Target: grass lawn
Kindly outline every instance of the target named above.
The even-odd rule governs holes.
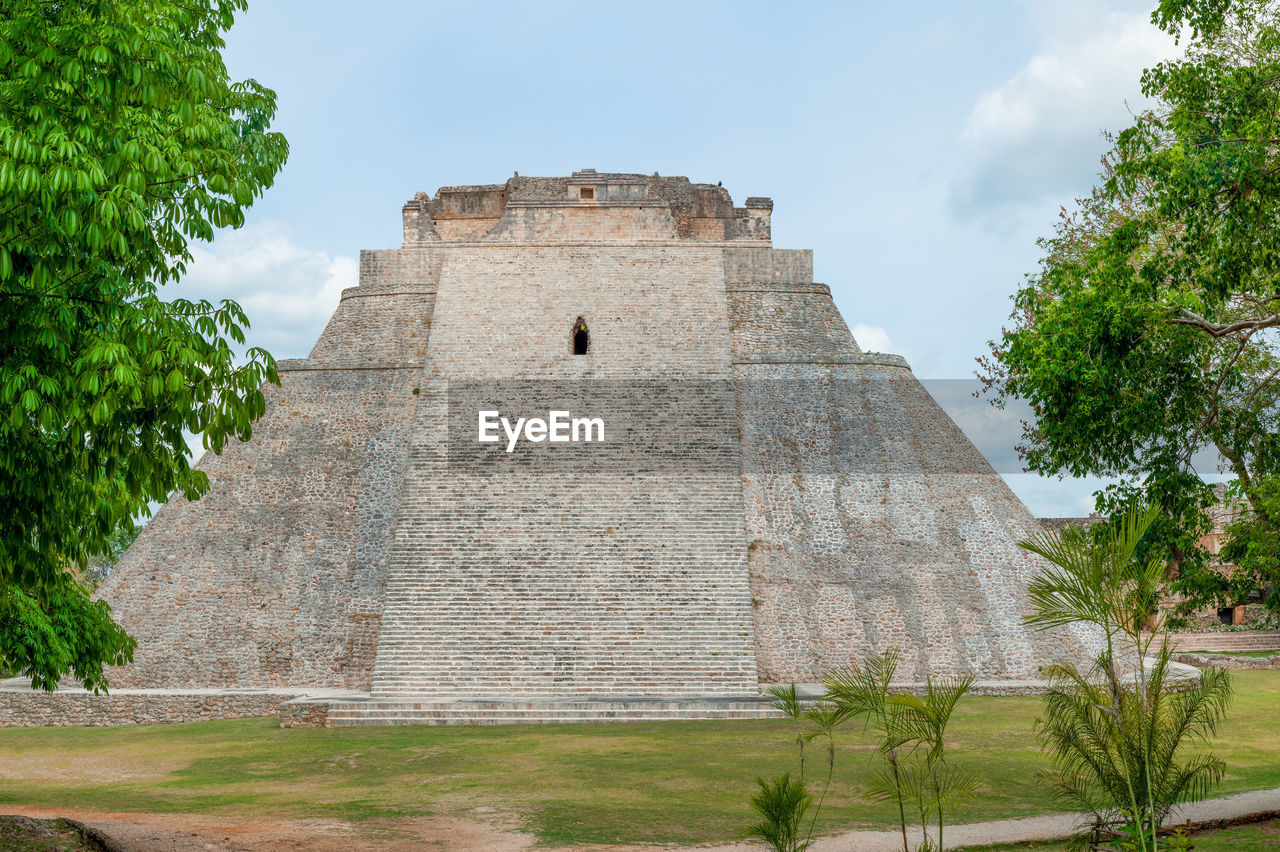
[[[509,822],[551,844],[723,841],[738,838],[750,815],[747,803],[756,776],[797,770],[794,736],[785,720],[427,728],[281,729],[273,718],[178,725],[114,728],[0,729],[0,813],[6,803],[26,806],[288,818],[397,819],[437,815]],[[1031,728],[1041,703],[1035,698],[969,698],[957,707],[951,727],[951,759],[967,766],[985,782],[982,795],[965,821],[1033,815],[1061,810],[1034,778],[1045,765]],[[1236,671],[1236,699],[1215,749],[1230,765],[1221,793],[1280,786],[1280,671]],[[873,760],[873,738],[853,729],[839,737],[835,778],[818,830],[827,833],[854,827],[887,827],[893,822],[893,808],[861,799],[857,785]],[[809,779],[825,772],[819,749],[809,746]]]

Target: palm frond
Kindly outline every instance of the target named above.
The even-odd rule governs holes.
[[[897,648],[891,648],[882,653],[871,655],[864,659],[861,664],[836,668],[824,675],[823,682],[826,689],[826,699],[843,708],[848,717],[864,717],[869,723],[879,727],[883,726],[886,700],[901,654]]]
[[[804,714],[795,683],[786,685],[775,685],[766,690],[766,694],[774,697],[769,706],[784,713],[787,717],[799,721]]]
[[[750,807],[760,815],[761,819],[747,827],[747,836],[759,838],[777,852],[803,852],[811,843],[802,838],[801,820],[813,801],[801,781],[792,780],[788,772],[767,783],[761,778],[756,779],[760,789],[750,800]]]

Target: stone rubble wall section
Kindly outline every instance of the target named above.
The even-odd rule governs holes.
[[[680,375],[695,380],[710,376],[731,377],[727,307],[720,249],[690,245],[626,246],[507,246],[496,244],[436,248],[444,259],[433,315],[426,374],[433,377],[493,380],[526,378],[541,381],[616,381]],[[587,323],[591,342],[588,356],[572,355],[572,326],[579,316]]]
[[[753,284],[784,285],[788,284],[811,285],[813,281],[813,268],[812,249],[775,249],[764,247],[731,247],[723,250],[725,284],[729,286]]]
[[[436,290],[432,289],[365,294],[356,287],[345,291],[342,300],[308,357],[329,364],[406,365],[420,365],[424,362]]]
[[[880,357],[860,355],[828,294],[810,285],[764,286],[758,281],[747,289],[730,288],[743,459],[744,492],[760,677],[769,682],[815,682],[829,669],[861,661],[867,654],[897,647],[903,653],[897,677],[904,680],[973,673],[984,679],[1032,679],[1054,659],[1084,659],[1093,642],[1084,631],[1035,632],[1020,623],[1029,606],[1025,588],[1037,568],[1035,558],[1015,545],[1040,531],[1033,517],[908,370]]]
[[[735,207],[727,190],[718,185],[690,183],[688,177],[607,173],[586,169],[567,177],[512,177],[503,184],[445,186],[438,189],[435,197],[420,191],[402,209],[404,246],[427,246],[440,243],[497,240],[633,240],[675,239],[707,242],[736,241],[767,244],[771,236],[772,199],[760,197],[747,198],[744,207]]]
[[[240,718],[276,716],[294,695],[277,693],[187,694],[160,694],[112,693],[108,694],[21,692],[0,691],[0,727],[71,726],[108,726],[144,724],[196,722]]]
[[[666,205],[652,204],[645,206],[590,206],[565,204],[553,206],[509,206],[503,216],[486,235],[472,235],[472,238],[496,241],[593,241],[602,240],[624,242],[640,240],[673,241],[679,239],[676,222]]]
[[[360,251],[359,286],[343,293],[357,292],[362,295],[407,291],[434,291],[439,281],[440,270],[444,255],[433,246],[395,249],[364,250]],[[344,341],[347,346],[359,348],[359,338],[349,338]]]
[[[315,362],[282,362],[281,387],[266,386],[267,408],[249,443],[230,442],[219,456],[207,452],[198,466],[210,477],[210,491],[195,503],[175,494],[144,529],[98,592],[111,605],[114,617],[139,641],[134,663],[109,672],[112,687],[228,687],[321,686],[368,688],[382,607],[393,518],[403,478],[418,369],[317,369]]]
[[[755,360],[790,359],[800,356],[809,359],[836,358],[861,354],[861,350],[834,305],[829,288],[821,284],[774,284],[746,283],[728,286],[730,326],[734,334],[735,352]],[[805,322],[796,322],[796,317],[804,317]]]
[[[1173,658],[1177,662],[1201,668],[1220,668],[1238,670],[1265,670],[1280,669],[1280,654],[1266,657],[1257,657],[1237,656],[1215,653],[1176,653]]]

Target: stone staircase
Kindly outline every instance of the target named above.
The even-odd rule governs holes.
[[[712,696],[747,699],[746,713],[758,691],[740,481],[732,468],[624,470],[613,464],[572,468],[544,458],[499,457],[505,468],[470,466],[449,455],[447,407],[441,383],[424,380],[393,548],[371,692],[379,706],[333,707],[338,719],[347,711],[406,724],[493,718],[500,721],[565,720],[572,718],[688,718],[697,708],[677,708],[671,701]],[[731,411],[711,423],[737,438]],[[591,696],[628,696],[623,702],[581,702]],[[438,703],[402,702],[403,695],[430,696]],[[501,702],[471,701],[472,696],[500,696]],[[548,707],[548,699],[574,701]]]
[[[1171,646],[1177,650],[1186,652],[1199,651],[1210,652],[1280,650],[1280,631],[1234,631],[1232,632],[1204,632],[1171,634],[1170,639]]]
[[[726,699],[715,697],[672,699],[615,697],[607,699],[579,698],[527,698],[522,700],[467,698],[447,699],[424,695],[408,695],[395,698],[339,699],[303,699],[292,704],[323,705],[322,720],[314,720],[327,727],[355,727],[433,725],[549,724],[557,723],[779,718],[782,714],[762,699]]]

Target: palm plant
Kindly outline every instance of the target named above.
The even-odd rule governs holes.
[[[848,711],[832,701],[824,699],[816,703],[804,714],[809,726],[802,738],[809,741],[821,740],[825,747],[827,771],[822,790],[811,818],[806,840],[811,839],[818,815],[824,803],[833,778],[835,758],[835,730],[850,716]]]
[[[1040,630],[1085,622],[1098,628],[1105,640],[1103,650],[1086,671],[1067,661],[1049,667],[1045,714],[1036,726],[1056,768],[1046,775],[1053,789],[1066,802],[1089,813],[1095,825],[1118,825],[1126,846],[1138,852],[1156,852],[1159,826],[1176,803],[1203,798],[1222,777],[1225,765],[1208,753],[1186,755],[1188,743],[1210,739],[1229,704],[1232,686],[1225,670],[1205,670],[1197,684],[1178,683],[1171,675],[1171,653],[1165,628],[1147,634],[1142,628],[1157,610],[1165,565],[1157,558],[1135,559],[1139,539],[1159,514],[1159,507],[1133,508],[1118,523],[1089,531],[1077,528],[1043,534],[1021,545],[1045,558],[1050,565],[1028,586],[1034,611],[1024,620]]]
[[[904,852],[908,850],[905,813],[906,798],[904,770],[897,744],[901,740],[896,725],[897,718],[890,713],[888,700],[890,686],[901,655],[899,649],[891,648],[883,653],[869,656],[861,664],[830,670],[823,678],[827,699],[844,709],[848,717],[861,717],[867,726],[883,734],[878,751],[885,762],[883,779],[879,778],[876,770],[869,776],[868,795],[878,800],[895,800],[898,805]]]
[[[972,685],[974,678],[970,675],[963,678],[946,678],[936,683],[931,677],[926,678],[926,690],[923,696],[903,694],[890,696],[891,712],[898,717],[894,726],[903,745],[912,744],[923,750],[922,781],[929,800],[929,811],[936,816],[938,849],[943,849],[945,817],[947,813],[959,807],[977,795],[977,779],[961,767],[952,766],[946,762],[944,744],[945,732],[956,703]]]
[[[756,837],[767,843],[774,852],[802,852],[811,845],[810,840],[801,838],[803,817],[812,802],[812,797],[808,794],[802,781],[792,780],[788,772],[767,783],[761,778],[756,779],[760,789],[750,800],[750,805],[761,817],[759,821],[749,826],[747,830],[748,836]]]
[[[868,725],[883,733],[879,751],[885,764],[869,773],[865,786],[868,797],[881,801],[897,801],[904,852],[909,849],[905,816],[908,803],[913,805],[919,816],[922,835],[921,849],[941,849],[946,816],[976,794],[977,780],[961,768],[948,764],[945,757],[945,732],[956,703],[972,685],[972,677],[936,681],[927,677],[924,696],[890,693],[890,686],[900,655],[896,648],[867,658],[862,664],[831,671],[824,679],[828,700],[848,716],[862,716]],[[930,822],[936,819],[937,831],[936,845],[928,832]]]
[[[774,685],[767,690],[767,694],[774,698],[770,703],[771,707],[784,713],[796,726],[796,741],[799,751],[800,775],[800,783],[804,781],[805,762],[804,709],[798,695],[796,685],[792,683],[788,685]]]

